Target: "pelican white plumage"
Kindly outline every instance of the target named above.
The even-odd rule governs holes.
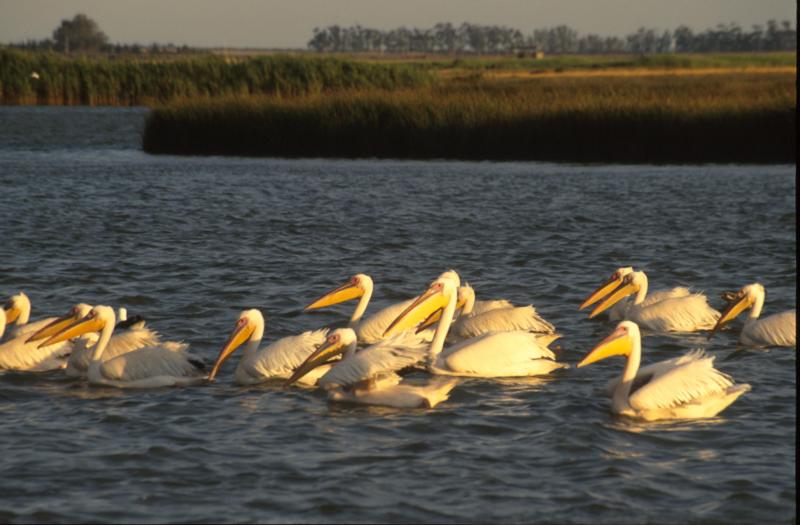
[[[306,311],[314,310],[358,298],[360,298],[347,326],[355,330],[359,343],[366,344],[375,344],[384,338],[383,333],[392,321],[413,302],[414,298],[390,305],[367,317],[363,318],[373,293],[373,281],[371,277],[365,274],[356,274],[342,285],[327,293],[306,307]],[[448,270],[445,274],[456,280],[460,283],[460,278],[454,270]]]
[[[765,289],[759,282],[745,286],[734,296],[709,335],[709,339],[726,323],[731,321],[743,311],[750,308],[749,315],[740,334],[740,343],[746,346],[757,347],[779,346],[786,347],[796,347],[796,309],[788,310],[762,318],[760,316],[765,300]]]
[[[235,380],[238,384],[245,385],[262,383],[270,379],[288,379],[297,367],[301,365],[325,340],[328,330],[324,329],[308,331],[298,335],[285,337],[259,349],[265,329],[265,321],[261,312],[255,308],[241,312],[234,329],[221,351],[209,375],[209,380],[213,380],[223,363],[236,349],[245,344],[244,352],[235,371]],[[320,367],[303,379],[305,384],[312,385],[327,371],[328,367]]]
[[[328,392],[329,399],[333,401],[402,408],[432,408],[449,397],[449,393],[456,384],[456,380],[439,378],[420,386],[403,383],[397,371],[416,364],[425,358],[427,351],[427,343],[424,338],[409,332],[404,332],[357,351],[357,335],[353,329],[341,328],[331,332],[324,343],[304,362],[286,382],[287,386],[298,380],[338,355],[344,356],[319,378],[318,385]]]
[[[566,365],[555,361],[555,354],[546,346],[559,336],[555,335],[540,336],[523,330],[500,332],[489,332],[444,349],[445,338],[453,320],[456,307],[456,284],[449,278],[440,276],[389,327],[386,332],[387,336],[398,333],[416,326],[439,309],[443,309],[429,351],[429,371],[433,374],[475,377],[517,377],[547,374]]]
[[[445,342],[452,344],[490,332],[522,330],[542,334],[555,334],[555,328],[552,324],[542,318],[532,305],[516,307],[506,300],[498,300],[484,301],[476,309],[477,303],[474,289],[467,284],[458,288],[456,311],[462,304],[461,315],[451,323]],[[433,315],[423,323],[423,327],[430,326],[438,320],[439,315]]]
[[[160,343],[158,334],[146,328],[143,320],[137,315],[128,322],[127,317],[127,310],[123,307],[119,307],[117,316],[119,321],[105,351],[102,356],[103,361],[139,348],[156,345]],[[55,344],[60,345],[70,344],[71,348],[64,367],[66,375],[73,377],[86,377],[94,346],[98,340],[97,334],[88,333],[69,341]],[[27,342],[41,341],[56,334],[74,321],[87,315],[91,310],[91,306],[84,304],[78,304],[64,316],[56,319],[28,337]],[[177,350],[184,350],[189,346],[183,343],[166,342],[165,345]]]
[[[36,332],[56,319],[55,317],[51,317],[35,321],[30,321],[31,309],[31,301],[25,293],[20,292],[7,300],[4,306],[7,327],[6,330],[8,340],[13,339]]]
[[[142,347],[107,360],[103,360],[103,355],[107,349],[115,330],[116,317],[112,307],[97,305],[84,318],[76,321],[42,343],[42,346],[69,339],[88,333],[99,333],[99,340],[93,347],[91,360],[88,367],[87,376],[90,383],[121,388],[153,388],[169,386],[186,386],[205,381],[205,376],[201,362],[189,354],[184,347],[178,350],[160,345]]]
[[[640,369],[641,355],[641,337],[638,325],[631,321],[621,321],[615,331],[594,348],[577,366],[579,368],[615,355],[627,356],[627,362],[620,381],[611,384],[612,411],[617,414],[646,420],[683,419],[714,417],[751,388],[749,384],[735,384],[731,377],[712,367],[714,357],[705,355],[702,351],[693,351],[679,357],[655,363]]]
[[[593,304],[606,296],[619,286],[625,276],[634,272],[633,267],[620,267],[613,273],[609,279],[605,282],[596,290],[589,295],[579,307],[579,311]],[[670,289],[649,291],[641,304],[642,307],[649,306],[658,302],[668,299],[687,296],[691,295],[691,291],[685,287],[675,287]],[[609,320],[618,321],[625,319],[627,309],[632,305],[632,298],[626,298],[611,306],[607,311]]]
[[[644,272],[636,271],[624,276],[616,289],[612,292],[590,313],[589,317],[593,318],[625,297],[636,293],[634,301],[624,311],[625,319],[634,321],[639,325],[656,332],[690,332],[712,329],[721,315],[709,305],[706,296],[700,293],[692,293],[686,296],[669,297],[645,305],[648,289],[648,279]]]
[[[90,344],[98,338],[89,335],[74,343],[65,341],[41,347],[38,340],[33,339],[27,331],[0,344],[0,369],[23,371],[46,371],[64,368],[68,357],[76,344]],[[82,318],[91,310],[91,306],[82,303],[72,307],[64,317],[54,318],[43,326],[40,321],[33,325],[41,327],[34,335],[41,334],[43,338],[56,333],[69,324]],[[0,308],[0,318],[5,318],[5,312]]]

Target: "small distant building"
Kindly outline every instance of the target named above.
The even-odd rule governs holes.
[[[520,58],[530,57],[536,60],[543,59],[545,55],[543,49],[537,45],[532,45],[528,46],[523,46],[515,49],[516,56]]]

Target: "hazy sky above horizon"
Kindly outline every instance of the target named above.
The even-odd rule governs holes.
[[[390,0],[0,0],[0,43],[48,38],[61,21],[82,12],[94,19],[113,42],[149,44],[153,42],[205,47],[305,48],[314,28],[336,24],[347,26],[358,24],[384,30],[401,26],[427,28],[439,22],[506,25],[528,33],[534,29],[564,24],[576,29],[579,33],[624,36],[643,26],[663,30],[685,24],[697,31],[722,23],[736,22],[748,30],[752,24],[764,24],[768,19],[790,20],[796,28],[796,8],[793,0]]]

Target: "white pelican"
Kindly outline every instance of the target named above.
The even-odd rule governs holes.
[[[342,360],[333,365],[318,381],[318,385],[327,391],[330,399],[334,401],[403,408],[432,408],[446,399],[457,381],[452,379],[435,379],[425,386],[415,386],[401,383],[401,378],[395,373],[406,367],[415,365],[425,358],[427,344],[424,339],[409,332],[404,332],[375,344],[357,351],[357,336],[354,330],[342,327],[331,332],[324,343],[299,367],[286,383],[287,387],[338,355],[343,355]]]
[[[621,321],[615,331],[594,348],[577,366],[579,368],[614,355],[623,355],[627,357],[627,362],[620,381],[612,385],[612,411],[617,414],[648,420],[702,418],[715,416],[751,388],[749,384],[734,384],[731,377],[713,368],[714,357],[705,355],[702,350],[690,352],[682,356],[659,362],[640,368],[641,354],[641,337],[638,325],[631,321]]]
[[[740,334],[740,341],[744,346],[761,347],[775,346],[796,347],[796,309],[789,310],[771,315],[764,318],[759,318],[764,304],[765,292],[763,285],[755,283],[743,287],[732,299],[709,336],[709,340],[722,325],[732,320],[747,308],[752,308]]]
[[[337,288],[327,293],[306,307],[306,311],[314,310],[358,298],[359,301],[349,321],[348,326],[356,331],[359,342],[365,344],[373,344],[380,341],[384,338],[383,333],[392,321],[413,302],[414,298],[388,306],[366,318],[361,319],[367,308],[373,292],[373,281],[371,277],[365,274],[356,274],[345,283]],[[450,270],[441,275],[447,275],[460,282],[458,274],[454,270]]]
[[[26,332],[0,344],[0,369],[24,371],[45,371],[64,368],[68,357],[76,344],[89,344],[91,340],[90,336],[76,343],[66,342],[61,342],[40,348],[39,342],[35,340]],[[55,318],[40,328],[37,333],[41,333],[44,338],[56,333],[73,322],[83,318],[92,308],[87,304],[78,304],[69,310],[65,317]],[[0,308],[0,318],[5,317],[5,313]],[[36,326],[42,324],[36,322]]]
[[[285,379],[291,376],[296,368],[324,342],[328,331],[327,329],[308,331],[298,335],[285,337],[259,349],[265,329],[265,322],[262,313],[255,308],[241,312],[234,329],[221,351],[209,376],[209,380],[213,380],[223,362],[238,348],[245,343],[244,353],[235,370],[235,381],[241,385],[246,385],[262,383],[270,379],[280,378]],[[321,367],[305,378],[305,384],[314,385],[317,379],[327,371],[327,367]]]
[[[633,267],[620,267],[613,273],[609,279],[605,282],[596,290],[589,295],[579,307],[580,311],[603,298],[620,285],[625,276],[634,272]],[[641,306],[648,306],[669,298],[683,297],[691,295],[691,291],[685,287],[675,287],[670,289],[649,291],[644,300]],[[618,321],[626,318],[626,312],[631,303],[630,297],[608,308],[608,318],[613,321]]]
[[[173,351],[182,352],[188,350],[188,343],[170,341],[162,342],[159,334],[145,326],[145,322],[137,315],[128,321],[126,309],[121,307],[117,310],[119,320],[103,354],[101,360],[106,361],[137,349],[152,346],[160,346]],[[72,349],[66,362],[65,371],[66,375],[73,377],[87,377],[97,339],[96,335],[92,338],[82,338],[73,341]],[[70,323],[63,324],[58,328],[52,329],[51,325],[67,321],[66,316],[55,321],[29,337],[28,341],[42,340],[56,333]],[[91,307],[85,305],[84,317],[90,311]]]
[[[474,377],[515,377],[547,374],[566,365],[555,361],[555,355],[546,345],[560,336],[556,335],[539,336],[526,331],[490,332],[443,349],[446,335],[452,322],[456,306],[456,286],[452,279],[440,276],[431,285],[426,292],[419,296],[390,326],[386,332],[387,336],[412,328],[439,309],[443,309],[429,352],[429,371],[435,374]]]
[[[4,306],[7,325],[15,325],[10,327],[7,326],[8,339],[13,339],[27,334],[28,335],[40,329],[55,320],[55,316],[31,322],[30,320],[31,308],[31,304],[30,300],[25,293],[21,292],[8,299]]]
[[[624,312],[626,320],[631,320],[648,329],[659,332],[690,332],[712,329],[720,315],[718,311],[710,307],[705,296],[699,293],[694,293],[687,296],[670,297],[645,305],[648,288],[647,276],[641,270],[625,275],[616,290],[608,296],[590,313],[589,317],[593,318],[628,295],[636,294],[633,304],[629,305]]]
[[[555,334],[555,327],[540,316],[532,305],[516,307],[506,300],[496,300],[484,301],[476,310],[476,302],[474,289],[467,284],[458,288],[456,310],[462,307],[460,316],[453,321],[447,334],[446,342],[451,344],[484,334],[488,332],[520,330],[534,332],[540,334]],[[433,325],[440,318],[442,310],[438,310],[421,324],[422,328]]]
[[[99,332],[99,340],[94,346],[87,374],[89,383],[124,388],[154,388],[168,386],[185,386],[205,381],[205,376],[201,362],[182,349],[177,351],[163,346],[149,346],[137,349],[108,360],[102,359],[115,330],[115,314],[113,308],[106,306],[95,306],[86,317],[71,324],[55,335],[45,341],[42,346],[73,338],[86,333]]]

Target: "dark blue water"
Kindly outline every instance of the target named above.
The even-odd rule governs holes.
[[[64,108],[0,108],[0,296],[26,291],[33,303],[33,318],[57,314],[78,301],[125,306],[170,339],[185,339],[202,357],[215,358],[241,309],[257,306],[267,315],[267,340],[345,318],[351,307],[303,315],[302,307],[355,272],[369,273],[377,284],[372,309],[417,294],[441,271],[455,267],[481,296],[531,303],[564,334],[562,359],[573,365],[614,326],[576,311],[578,303],[616,267],[631,264],[647,271],[652,289],[684,285],[705,291],[718,309],[720,292],[759,280],[767,288],[766,314],[793,307],[796,300],[795,166],[593,166],[526,163],[415,162],[156,157],[138,151],[143,110]],[[622,370],[622,360],[609,360],[584,369],[569,368],[547,379],[463,380],[445,403],[433,410],[396,411],[329,404],[321,393],[272,385],[239,388],[232,379],[235,355],[214,384],[192,388],[131,391],[94,387],[59,374],[0,374],[0,522],[204,522],[347,521],[658,523],[692,522],[747,523],[795,522],[796,350],[739,350],[736,331],[727,331],[708,343],[703,336],[649,337],[644,340],[644,362],[658,361],[699,346],[716,355],[716,367],[754,388],[716,418],[695,422],[638,423],[614,417],[598,389]]]

